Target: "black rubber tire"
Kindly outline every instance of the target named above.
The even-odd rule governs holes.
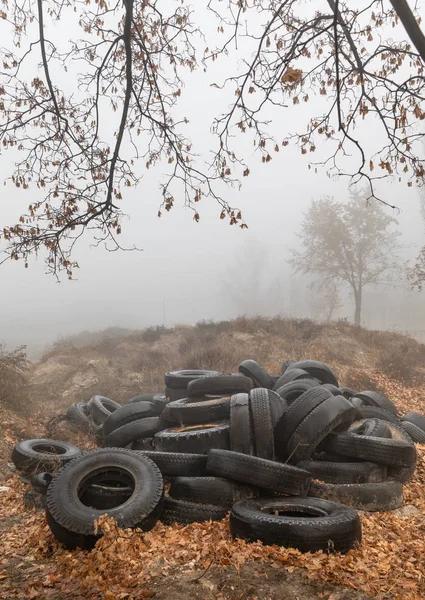
[[[158,404],[164,407],[168,402],[166,395],[157,391],[156,393],[146,394],[140,395],[133,397],[129,400],[126,405],[141,402],[152,402],[155,406]]]
[[[165,409],[162,416],[168,421],[182,425],[190,425],[206,423],[215,421],[226,420],[230,419],[230,396],[212,399],[202,398],[185,398],[169,403]]]
[[[226,479],[215,477],[176,477],[172,482],[169,491],[170,498],[203,504],[210,504],[230,508],[236,502],[243,499],[255,497],[259,495],[259,490],[252,486],[245,485]]]
[[[235,452],[223,450],[212,450],[208,453],[207,472],[211,474],[266,489],[290,495],[306,495],[311,481],[311,475],[307,472],[293,466]]]
[[[358,435],[362,435],[386,438],[391,438],[391,432],[387,424],[387,422],[377,418],[368,418],[353,422],[347,430]]]
[[[416,463],[416,449],[414,443],[401,440],[381,438],[370,436],[358,435],[348,432],[344,433],[330,434],[327,439],[327,450],[338,454],[391,466],[396,466],[409,467]]]
[[[319,499],[303,498],[259,498],[261,499],[242,500],[234,505],[230,514],[230,530],[233,537],[240,538],[250,541],[260,540],[265,544],[296,548],[302,552],[331,551],[344,553],[361,543],[361,526],[360,519],[356,511],[344,505]]]
[[[413,476],[416,470],[417,462],[416,460],[412,465],[408,467],[396,466],[388,466],[388,477],[399,482],[404,483],[408,482]],[[401,424],[397,424],[387,423],[387,427],[390,430],[391,438],[395,440],[400,440],[404,441],[408,443],[413,443],[413,441],[408,433],[401,426]]]
[[[312,376],[317,378],[322,383],[330,383],[338,387],[339,387],[337,378],[335,374],[331,368],[327,365],[321,362],[313,360],[302,360],[297,362],[293,363],[289,366],[288,371],[294,369],[301,369],[306,371]]]
[[[251,379],[256,387],[270,389],[272,389],[272,379],[270,375],[264,368],[264,367],[254,360],[249,359],[242,362],[239,366],[239,372],[243,375]],[[239,390],[242,391],[247,391],[245,390]]]
[[[327,483],[338,484],[373,483],[385,481],[387,474],[387,466],[369,462],[337,462],[315,461],[300,461],[296,466],[311,473],[314,478]]]
[[[127,501],[133,493],[133,488],[129,486],[118,486],[112,485],[112,481],[110,485],[94,484],[87,489],[80,498],[80,500],[85,506],[89,506],[99,510],[108,510],[117,507]]]
[[[284,374],[288,367],[296,361],[292,360],[286,360],[282,365],[281,370],[281,374]]]
[[[211,370],[179,370],[177,371],[173,371],[166,373],[164,378],[165,384],[167,388],[178,389],[187,389],[189,383],[197,379],[212,376],[217,376],[221,374],[217,371]]]
[[[249,398],[248,394],[236,394],[231,397],[230,408],[230,449],[235,452],[251,455],[254,453],[253,437],[249,407]]]
[[[139,439],[152,437],[166,426],[161,417],[147,417],[130,422],[114,430],[104,438],[103,447],[112,447],[123,448]]]
[[[419,413],[415,412],[409,412],[403,416],[401,420],[403,422],[408,422],[412,423],[418,427],[423,431],[425,431],[425,416]]]
[[[206,377],[195,380],[188,385],[187,392],[188,397],[196,397],[209,394],[228,395],[232,395],[238,393],[245,393],[250,391],[254,386],[251,379],[242,375],[223,375],[219,376]]]
[[[164,452],[149,450],[151,451],[139,451],[144,455],[151,459],[158,467],[163,475],[169,477],[177,477],[181,476],[194,477],[201,477],[206,475],[207,457],[205,454],[194,454],[171,452]]]
[[[411,422],[407,421],[403,421],[400,425],[409,435],[414,442],[421,444],[425,444],[425,431],[423,430],[415,424]]]
[[[328,383],[324,384],[322,384],[324,388],[329,390],[334,396],[343,395],[338,387],[332,384]]]
[[[103,424],[103,433],[105,438],[107,436],[115,430],[125,425],[134,421],[150,417],[155,417],[161,414],[163,409],[160,405],[145,401],[140,401],[140,402],[124,405],[112,413],[110,415]]]
[[[350,388],[345,386],[341,386],[339,389],[341,394],[346,398],[349,399],[356,395],[358,392]]]
[[[35,491],[41,494],[46,495],[49,486],[51,482],[53,477],[51,473],[46,472],[38,473],[31,478],[31,484]]]
[[[207,453],[212,448],[219,448],[226,449],[230,448],[229,425],[228,421],[208,424],[189,426],[180,428],[179,427],[166,429],[155,434],[154,439],[155,448],[160,451],[167,452],[194,453],[199,454]]]
[[[88,411],[87,404],[83,402],[74,402],[68,409],[66,415],[68,420],[76,425],[84,431],[88,433],[93,433],[96,426],[94,422],[90,416]]]
[[[334,430],[346,430],[358,415],[357,410],[351,403],[342,396],[331,396],[312,410],[297,427],[288,440],[286,447],[286,458],[292,462],[297,463],[302,460],[309,459],[321,442]]]
[[[93,547],[102,532],[95,535],[94,523],[105,511],[86,507],[79,499],[92,484],[105,479],[105,475],[114,479],[119,477],[122,482],[131,481],[133,492],[130,498],[123,504],[108,510],[108,515],[115,518],[118,526],[124,528],[138,528],[148,532],[156,523],[162,510],[163,486],[163,478],[157,466],[149,459],[140,453],[129,450],[116,448],[95,450],[71,462],[62,469],[51,482],[47,494],[47,504],[46,511],[47,521],[53,533],[61,543],[69,549],[82,548],[89,549]]]
[[[399,415],[398,414],[398,410],[391,400],[390,400],[385,396],[377,392],[373,391],[364,391],[357,393],[355,397],[360,398],[366,404],[372,405],[382,409],[389,412],[395,416]]]
[[[201,504],[174,499],[167,497],[164,500],[164,505],[161,520],[164,524],[171,525],[175,523],[186,525],[191,523],[211,521],[217,521],[226,517],[229,509],[226,507],[207,504]]]
[[[269,399],[270,408],[272,420],[273,428],[282,416],[284,412],[288,409],[288,405],[286,401],[276,392],[272,390],[267,390],[267,394]]]
[[[280,387],[275,392],[286,402],[288,406],[294,401],[303,393],[314,387],[320,386],[320,382],[316,379],[312,378],[313,379],[303,379],[290,382]]]
[[[388,511],[396,509],[403,505],[403,492],[402,483],[395,481],[386,481],[378,483],[340,484],[334,484],[313,482],[310,487],[309,496],[326,499],[336,502],[340,502],[358,510],[373,512],[378,511]]]
[[[12,452],[11,458],[16,468],[25,472],[34,474],[45,471],[51,473],[55,472],[68,462],[81,455],[81,450],[77,447],[67,442],[48,439],[31,439],[18,442],[15,446]]]
[[[399,421],[397,417],[392,413],[388,411],[378,407],[374,406],[363,405],[357,408],[357,409],[362,418],[366,419],[371,418],[375,418],[380,419],[384,421],[388,421],[392,423],[398,423]]]
[[[274,387],[275,391],[277,391],[281,387],[289,383],[294,381],[301,380],[316,379],[304,370],[300,369],[288,369],[284,374],[280,376]]]
[[[99,395],[94,395],[89,401],[87,405],[88,410],[96,424],[101,425],[104,423],[111,413],[121,407],[121,405],[113,400]]]
[[[176,389],[170,388],[166,388],[165,390],[165,394],[167,402],[167,404],[170,402],[178,400],[187,397],[187,389],[185,388],[180,388]]]
[[[269,460],[274,460],[274,444],[273,423],[268,390],[264,388],[256,388],[249,393],[249,404],[252,423],[254,447],[254,455]]]
[[[305,392],[290,405],[288,409],[277,423],[274,430],[275,454],[284,461],[287,457],[286,447],[290,437],[298,426],[308,415],[308,414],[323,402],[329,398],[333,398],[332,394],[327,390],[320,386],[311,389]]]

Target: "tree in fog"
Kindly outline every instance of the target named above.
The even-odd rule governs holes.
[[[411,186],[425,174],[424,161],[418,148],[424,136],[425,42],[416,5],[412,9],[405,0],[327,1],[300,2],[296,0],[210,0],[204,3],[181,0],[84,0],[42,0],[23,2],[0,0],[2,39],[0,53],[0,140],[5,180],[28,192],[29,206],[15,223],[0,223],[0,238],[10,259],[27,261],[33,254],[44,253],[48,269],[54,273],[64,270],[70,278],[77,265],[73,257],[74,246],[87,230],[111,248],[118,248],[128,190],[138,185],[146,172],[161,162],[163,175],[158,187],[158,216],[180,201],[192,209],[195,222],[200,219],[200,202],[205,196],[217,204],[217,217],[246,228],[241,212],[229,202],[222,183],[237,184],[250,174],[247,148],[256,147],[255,160],[266,165],[290,144],[296,144],[311,169],[323,168],[330,174],[347,176],[368,185],[368,197],[375,198],[374,180],[390,176]],[[223,114],[216,114],[212,126],[211,152],[202,159],[184,129],[188,120],[178,107],[189,74],[221,59],[224,66],[221,79],[208,83],[226,94],[229,101]],[[269,126],[270,114],[276,108],[288,111],[286,130]],[[303,111],[296,131],[291,127],[293,111],[310,102],[310,112]],[[199,91],[196,100],[201,104],[208,101],[208,89]],[[315,152],[323,140],[324,153],[317,159]],[[238,135],[245,136],[243,144],[234,143]],[[349,154],[353,160],[347,165],[343,159]],[[4,155],[11,155],[7,166]]]
[[[370,203],[366,201],[367,194],[352,193],[348,203],[338,202],[329,196],[312,202],[303,220],[299,235],[302,246],[302,251],[292,251],[293,257],[290,261],[296,272],[314,276],[318,285],[323,289],[331,289],[335,285],[348,287],[351,291],[355,307],[354,322],[356,326],[361,326],[361,316],[363,291],[366,286],[390,283],[401,267],[401,262],[397,253],[400,247],[398,240],[400,233],[392,227],[398,223],[381,204],[374,202]]]

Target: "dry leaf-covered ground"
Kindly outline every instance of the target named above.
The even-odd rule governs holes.
[[[425,447],[418,446],[418,469],[413,479],[405,488],[405,502],[407,510],[390,513],[362,513],[363,539],[361,546],[345,555],[302,554],[294,550],[235,541],[230,538],[227,520],[217,523],[182,526],[166,526],[159,524],[149,533],[116,531],[114,525],[106,521],[102,526],[106,533],[92,553],[64,550],[55,540],[45,522],[44,514],[27,509],[23,503],[24,486],[12,472],[6,458],[16,440],[44,435],[45,414],[53,414],[50,401],[44,412],[42,406],[29,420],[5,409],[0,410],[2,433],[0,440],[0,484],[11,488],[0,493],[0,597],[5,599],[102,600],[155,598],[159,600],[213,599],[234,600],[310,600],[322,598],[330,600],[392,599],[421,600],[425,599]],[[394,400],[402,412],[417,410],[425,413],[425,386],[408,387],[379,373],[377,369],[362,368],[358,365],[355,371]],[[62,425],[58,425],[57,433],[83,446],[88,442]],[[348,383],[345,365],[331,363],[336,369],[342,383]],[[278,369],[277,353],[264,364],[273,372]]]

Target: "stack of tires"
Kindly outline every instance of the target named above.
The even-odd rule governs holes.
[[[357,509],[370,511],[393,510],[403,503],[402,485],[412,477],[416,466],[416,450],[411,435],[418,441],[425,439],[425,417],[410,412],[400,421],[395,405],[384,395],[368,391],[360,392],[340,386],[331,367],[316,361],[285,361],[280,375],[273,376],[252,359],[241,363],[238,374],[224,375],[214,371],[174,371],[165,375],[166,393],[137,396],[122,406],[98,395],[90,400],[85,411],[97,425],[97,437],[103,448],[77,455],[67,465],[65,460],[55,464],[61,469],[51,477],[41,473],[34,485],[45,486],[47,519],[54,535],[69,548],[92,548],[101,533],[95,533],[94,521],[105,512],[116,518],[118,526],[150,529],[158,519],[168,524],[222,519],[230,512],[230,529],[233,536],[294,547],[304,551],[329,550],[345,552],[361,541],[361,529]],[[49,471],[41,460],[39,471]],[[171,484],[164,495],[164,482]]]

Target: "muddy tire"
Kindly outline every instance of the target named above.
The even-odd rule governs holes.
[[[199,399],[193,398],[185,398],[169,403],[163,413],[163,417],[168,421],[182,425],[192,425],[224,420],[230,419],[230,397],[211,398],[209,399],[204,397]]]
[[[402,483],[395,481],[385,481],[378,483],[340,484],[334,484],[313,482],[310,488],[309,496],[326,499],[336,502],[340,502],[358,510],[362,510],[371,512],[380,511],[388,511],[396,509],[403,505],[403,492]]]
[[[205,454],[212,448],[221,448],[226,449],[230,448],[229,427],[229,422],[221,422],[202,425],[198,425],[182,427],[178,427],[166,429],[155,434],[154,439],[155,448],[160,451],[165,452],[173,452],[188,453]]]

